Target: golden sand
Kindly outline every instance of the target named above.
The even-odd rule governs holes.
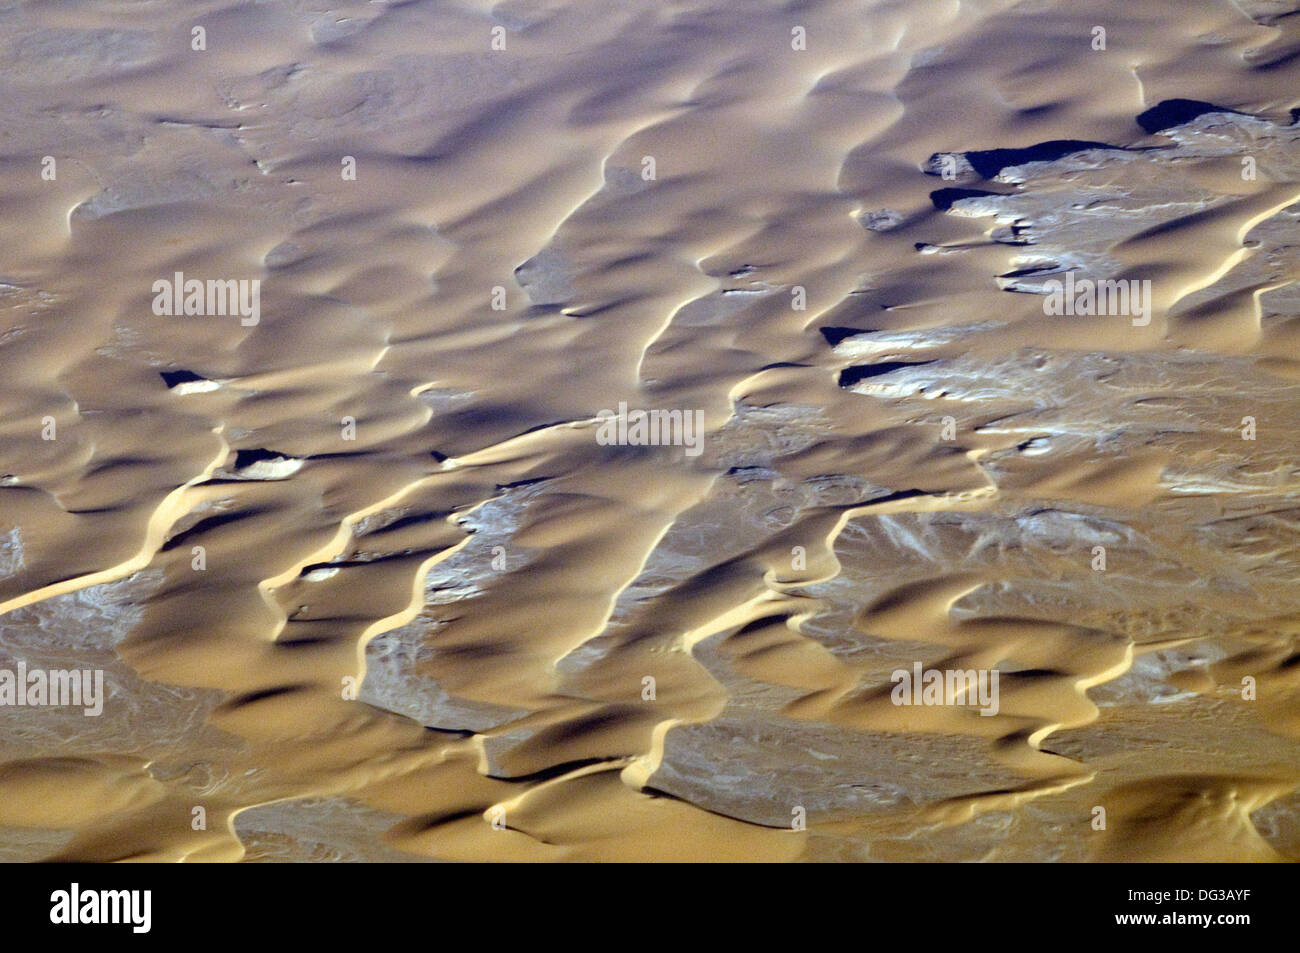
[[[252,3],[121,0],[104,4],[0,2],[0,667],[101,668],[108,689],[102,717],[65,707],[0,706],[0,858],[19,860],[1300,860],[1300,480],[1294,455],[1300,414],[1300,126],[1293,125],[1300,31],[1292,0],[614,1]],[[1149,322],[1126,314],[1046,315],[1044,291],[1068,270],[1081,279],[1150,282]],[[966,704],[896,705],[890,676],[914,667],[999,674],[996,714]],[[183,278],[260,282],[260,313],[157,313],[154,283]],[[700,443],[599,440],[603,420],[618,406],[700,416]]]

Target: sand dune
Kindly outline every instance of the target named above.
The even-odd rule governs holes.
[[[358,2],[33,4],[0,4],[0,368],[0,669],[100,669],[107,689],[102,717],[67,706],[0,704],[0,858],[18,860],[1300,860],[1300,503],[1295,451],[1300,422],[1298,16],[1291,0],[967,0]],[[918,670],[997,673],[995,712],[963,698],[899,705],[893,674]],[[1051,314],[1046,303],[1067,275],[1126,308]],[[607,424],[620,408],[666,414],[650,436]],[[189,314],[185,278],[205,283]]]

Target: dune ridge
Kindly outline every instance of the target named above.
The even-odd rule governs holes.
[[[230,861],[493,860],[1300,860],[1300,717],[1297,472],[1300,167],[1294,2],[1090,0],[817,0],[808,4],[557,0],[443,2],[33,4],[0,5],[0,221],[11,239],[0,262],[0,665],[100,664],[109,690],[104,728],[62,709],[1,708],[0,837],[5,859]],[[894,704],[891,673],[922,667],[999,672],[998,711]],[[261,282],[261,317],[154,314],[151,286],[174,275]],[[600,444],[598,415],[617,407],[702,413],[704,446]],[[1066,271],[1085,281],[1150,281],[1152,314],[1047,315],[1044,294]]]

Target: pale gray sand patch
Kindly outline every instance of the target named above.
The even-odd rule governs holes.
[[[398,850],[382,841],[386,832],[407,818],[403,815],[377,810],[347,797],[308,797],[254,806],[238,813],[234,820],[235,833],[246,849],[246,860],[257,862],[292,863],[418,863],[431,860]]]
[[[560,305],[570,301],[576,292],[573,286],[574,266],[571,258],[557,247],[547,246],[515,270],[515,278],[528,295],[533,305],[538,306]]]
[[[706,723],[674,726],[666,734],[662,761],[649,780],[648,785],[720,814],[771,827],[790,829],[793,809],[803,807],[809,823],[842,817],[903,809],[953,798],[1003,790],[1024,781],[986,756],[981,741],[970,737],[924,736],[924,740],[897,734],[850,731],[829,725],[765,716],[759,720],[737,710]]]
[[[24,551],[21,532],[17,526],[0,535],[0,579],[11,577],[20,571],[25,565]]]
[[[160,45],[156,36],[144,31],[100,29],[42,28],[19,33],[8,38],[6,58],[11,65],[6,77],[8,83],[36,86],[99,78],[148,65],[159,56]]]

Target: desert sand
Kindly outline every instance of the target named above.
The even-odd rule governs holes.
[[[1299,17],[1293,0],[963,0],[371,2],[2,2],[0,26],[0,668],[101,669],[107,697],[97,718],[67,706],[0,705],[0,858],[8,860],[319,861],[1300,860],[1300,284]],[[894,704],[891,673],[914,668],[997,672],[998,706]],[[259,313],[158,313],[154,286],[184,279],[259,283]],[[1145,314],[1046,314],[1049,284],[1066,276],[1149,288]],[[698,443],[598,440],[604,413],[621,405],[702,420]]]

